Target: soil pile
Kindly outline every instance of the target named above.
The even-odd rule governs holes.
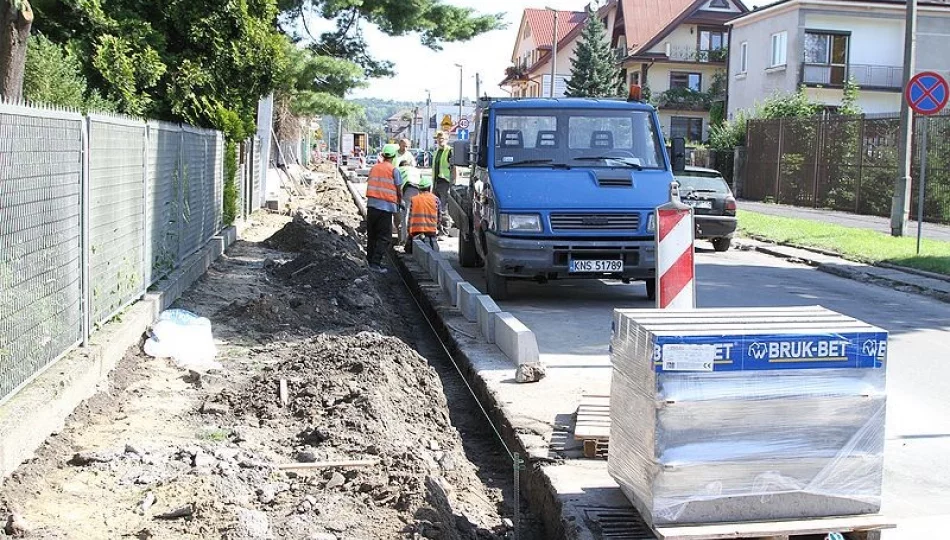
[[[493,508],[468,487],[481,483],[464,454],[461,439],[451,424],[440,379],[424,359],[400,340],[368,331],[352,335],[324,335],[289,346],[285,344],[265,349],[259,354],[280,359],[237,392],[224,392],[218,399],[228,405],[241,422],[292,435],[292,439],[272,440],[272,450],[289,460],[304,463],[349,460],[365,461],[374,465],[345,470],[329,469],[318,475],[316,484],[296,493],[290,489],[288,503],[298,510],[300,502],[294,496],[313,496],[319,512],[298,512],[290,524],[278,517],[271,519],[275,527],[297,528],[301,519],[316,527],[344,522],[354,538],[387,538],[386,524],[402,516],[415,516],[402,532],[434,538],[501,538],[506,530]],[[280,379],[287,381],[287,405],[280,401]],[[348,500],[343,514],[333,501],[343,497]]]

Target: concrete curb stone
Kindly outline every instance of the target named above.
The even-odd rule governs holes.
[[[481,295],[480,291],[468,282],[459,282],[457,288],[458,288],[457,297],[458,298],[457,305],[459,309],[467,320],[471,322],[477,322],[478,318],[477,306],[475,302],[475,297]]]
[[[495,344],[495,318],[496,314],[501,312],[500,308],[490,296],[486,295],[479,295],[474,298],[476,309],[476,317],[481,334],[489,344]]]
[[[524,364],[538,364],[540,356],[536,338],[532,331],[513,315],[507,312],[497,312],[494,318],[494,328],[496,344],[513,362],[517,366]]]

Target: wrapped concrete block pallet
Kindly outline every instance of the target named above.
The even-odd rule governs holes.
[[[615,310],[612,341],[611,426],[608,470],[650,525],[757,521],[876,513],[880,507],[884,444],[886,331],[818,306],[788,308],[665,310]]]

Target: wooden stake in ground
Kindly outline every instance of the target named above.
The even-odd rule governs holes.
[[[279,382],[279,399],[282,407],[286,407],[289,402],[289,393],[287,380],[282,378]]]

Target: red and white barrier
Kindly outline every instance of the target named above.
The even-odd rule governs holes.
[[[678,187],[675,183],[671,185],[671,201],[656,208],[656,236],[657,292],[656,299],[658,308],[690,309],[695,307],[695,274],[693,248],[695,231],[692,207],[684,204],[679,200]]]

